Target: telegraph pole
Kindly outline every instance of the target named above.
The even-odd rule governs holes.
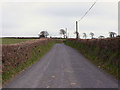
[[[93,7],[96,3],[98,1],[96,0],[92,5],[85,13],[81,18],[80,20],[76,21],[76,39],[80,38],[79,37],[78,28],[78,22],[80,22],[88,13]],[[120,32],[119,31],[119,33],[120,33]]]
[[[79,35],[78,30],[78,21],[76,21],[76,39],[78,39],[78,33]]]

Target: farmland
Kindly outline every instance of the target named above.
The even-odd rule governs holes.
[[[0,42],[1,45],[1,43],[4,44],[11,44],[23,42],[30,40],[35,40],[33,39],[21,39],[9,38],[2,38],[2,40],[1,38],[2,42]]]

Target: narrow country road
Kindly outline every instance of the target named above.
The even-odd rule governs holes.
[[[4,88],[118,88],[118,84],[116,80],[115,80],[109,75],[101,70],[91,63],[83,56],[74,49],[70,47],[63,44],[55,44],[51,50],[45,55],[35,64],[31,67],[19,75],[6,85],[5,84]]]

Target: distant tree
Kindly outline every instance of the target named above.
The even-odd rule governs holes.
[[[116,37],[115,36],[116,34],[116,36],[118,35],[114,32],[109,32],[109,34],[110,38]]]
[[[106,37],[102,36],[99,36],[99,39],[104,39]]]
[[[120,35],[115,36],[118,37],[120,37]]]
[[[90,35],[91,35],[91,39],[93,39],[94,33],[91,32]]]
[[[83,38],[85,38],[86,40],[87,36],[86,33],[83,33]]]
[[[65,37],[66,31],[64,29],[60,29],[60,34],[64,36],[65,39]]]
[[[80,38],[79,32],[75,32],[73,33],[77,35],[76,38]]]
[[[46,31],[41,31],[38,35],[40,39],[41,37],[48,38],[46,37],[50,34]]]

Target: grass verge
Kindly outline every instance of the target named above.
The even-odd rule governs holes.
[[[99,48],[104,45],[101,45],[97,46],[96,43],[92,43],[92,45],[84,43],[80,41],[72,40],[66,40],[64,43],[67,45],[76,49],[92,62],[94,64],[98,66],[98,68],[100,68],[106,72],[110,74],[118,80],[120,80],[119,74],[120,72],[120,67],[118,65],[118,60],[120,60],[120,57],[118,53],[119,53],[118,48],[115,50],[112,47],[108,48],[106,44],[106,48],[101,47],[103,48]],[[106,43],[105,41],[101,41],[103,42],[99,42],[102,43]],[[114,40],[110,42],[111,44]],[[112,49],[114,50],[112,52],[111,48]]]

